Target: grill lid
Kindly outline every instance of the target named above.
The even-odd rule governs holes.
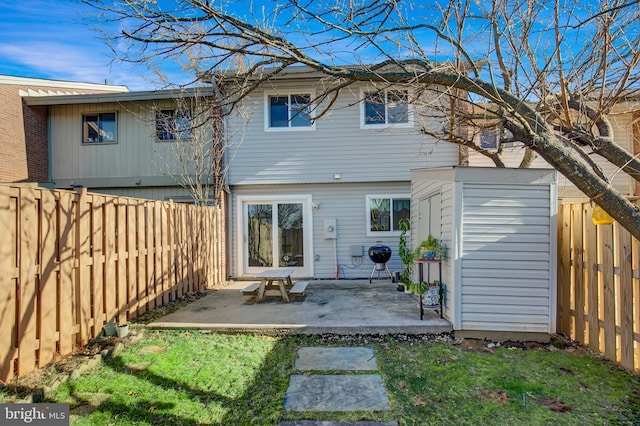
[[[378,245],[372,246],[368,249],[368,255],[371,260],[376,263],[383,264],[389,261],[392,253],[391,248],[380,243]]]

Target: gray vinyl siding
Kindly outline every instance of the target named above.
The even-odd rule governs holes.
[[[630,152],[634,154],[633,143],[633,117],[632,113],[624,113],[609,117],[613,129],[615,142]],[[634,180],[624,173],[620,173],[616,166],[596,155],[590,156],[602,169],[604,175],[610,179],[612,185],[619,191],[624,194],[634,194]],[[577,189],[574,184],[561,174],[558,174],[558,197],[565,198],[584,197],[584,194]],[[512,147],[505,147],[503,154],[503,160],[507,167],[518,167],[523,157],[525,150],[524,145],[517,145]],[[494,163],[491,159],[472,150],[469,150],[469,165],[473,167],[493,167]],[[542,158],[538,156],[534,162],[531,168],[551,168],[547,162]]]
[[[512,169],[458,167],[433,170],[413,170],[412,175],[412,225],[418,223],[418,201],[438,191],[441,195],[441,237],[445,250],[442,272],[445,289],[445,317],[451,321],[455,330],[530,332],[554,333],[555,322],[556,218],[557,197],[555,172],[541,169]],[[418,230],[412,228],[414,238]]]
[[[173,100],[160,100],[141,102],[57,105],[50,106],[50,122],[49,126],[51,174],[53,182],[62,182],[67,184],[72,181],[80,183],[84,180],[91,182],[103,180],[109,186],[108,179],[117,180],[117,186],[135,186],[142,178],[142,185],[162,179],[165,184],[171,180],[170,175],[180,175],[172,148],[175,142],[157,142],[155,135],[155,118],[154,107],[173,108]],[[102,112],[117,112],[117,134],[116,143],[108,143],[82,144],[82,114],[98,113]]]
[[[232,187],[233,198],[230,204],[232,208],[232,246],[233,260],[232,271],[233,276],[242,277],[241,267],[238,260],[237,223],[238,223],[237,196],[264,196],[311,195],[313,202],[319,205],[318,210],[313,212],[313,255],[318,260],[314,260],[314,279],[334,279],[336,268],[334,257],[334,241],[324,238],[324,219],[335,219],[337,232],[337,262],[340,266],[340,279],[369,278],[374,265],[368,257],[366,250],[380,241],[392,249],[392,258],[387,265],[391,271],[401,271],[401,263],[397,254],[398,236],[381,237],[367,237],[366,226],[366,207],[365,198],[367,194],[410,194],[410,182],[397,182],[395,183],[354,184],[274,185]],[[363,246],[362,258],[356,259],[351,257],[351,245]]]
[[[137,198],[166,201],[171,199],[177,202],[190,202],[191,198],[189,191],[181,187],[146,187],[142,188],[101,188],[92,190],[92,192],[108,194],[112,195]]]
[[[461,291],[461,328],[468,330],[483,330],[549,332],[550,316],[551,260],[551,219],[549,210],[550,190],[548,185],[488,185],[465,182],[463,188],[461,259],[461,279],[463,284]]]
[[[359,90],[355,88],[342,92],[332,109],[327,115],[317,120],[315,130],[305,131],[265,131],[264,118],[265,91],[257,91],[242,104],[247,110],[248,122],[230,120],[228,128],[232,147],[230,151],[231,167],[229,174],[229,185],[254,184],[328,183],[336,181],[333,174],[341,174],[340,182],[409,181],[411,168],[436,167],[456,165],[458,161],[458,145],[438,141],[419,133],[417,125],[411,128],[361,129],[360,120]],[[313,88],[315,83],[308,82],[277,86],[280,91],[295,91],[301,93]]]

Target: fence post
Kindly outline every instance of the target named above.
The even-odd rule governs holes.
[[[55,192],[47,190],[41,190],[41,227],[40,231],[41,239],[41,257],[40,261],[41,275],[40,281],[41,293],[40,345],[39,360],[39,367],[43,367],[54,360],[56,352],[56,344],[58,340],[56,327],[59,313],[58,298],[58,277],[59,269],[57,239],[58,232],[57,205]]]
[[[559,326],[559,332],[571,337],[570,316],[570,300],[571,278],[571,242],[570,238],[571,232],[571,209],[570,205],[562,205],[559,210],[561,222],[558,227],[559,233],[558,241],[560,246],[558,251],[559,255],[558,263],[559,267],[558,287],[559,291],[558,299],[559,305],[557,309],[559,317],[557,323]]]
[[[616,348],[616,309],[615,302],[616,302],[614,269],[613,232],[613,225],[599,225],[601,233],[602,241],[599,246],[602,251],[602,279],[604,291],[604,341],[605,357],[610,360],[615,362],[617,361]]]
[[[4,330],[0,335],[0,380],[6,382],[14,375],[14,362],[17,357],[17,345],[16,336],[18,324],[16,322],[17,287],[16,283],[19,274],[17,262],[17,246],[18,242],[17,217],[17,209],[18,191],[13,188],[0,186],[0,228],[6,233],[0,246],[0,289],[2,296],[0,300],[0,323],[6,325]]]
[[[620,271],[620,302],[619,306],[620,314],[620,339],[621,364],[625,369],[633,370],[634,366],[633,339],[633,272],[631,238],[630,232],[623,228],[617,225],[618,235],[618,263]]]
[[[598,278],[598,245],[597,236],[598,234],[596,226],[591,220],[585,220],[585,232],[587,239],[585,256],[585,260],[587,267],[587,289],[588,293],[587,308],[588,334],[588,344],[590,349],[596,352],[600,352],[600,326],[599,303],[600,305]],[[590,218],[594,208],[588,203],[583,203],[583,207],[584,217]]]
[[[573,205],[571,210],[572,218],[572,245],[573,283],[574,292],[573,303],[575,319],[574,324],[574,339],[581,344],[585,344],[585,327],[584,316],[585,300],[584,261],[583,257],[584,251],[583,241],[584,231],[583,210],[581,205]]]
[[[75,239],[76,255],[78,262],[75,275],[77,299],[76,315],[79,326],[79,345],[86,345],[92,337],[91,329],[93,325],[93,319],[91,313],[91,296],[92,288],[90,280],[90,241],[91,235],[90,222],[90,218],[92,206],[88,201],[87,188],[82,188],[77,191],[75,212],[76,216],[76,226]]]

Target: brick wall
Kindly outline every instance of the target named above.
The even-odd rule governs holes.
[[[48,182],[48,144],[47,107],[39,106],[32,107],[25,105],[23,107],[24,129],[26,144],[28,182]]]
[[[0,182],[21,182],[28,181],[29,177],[29,173],[27,163],[27,153],[24,126],[24,115],[22,99],[19,95],[20,86],[9,85],[4,86],[0,86]]]

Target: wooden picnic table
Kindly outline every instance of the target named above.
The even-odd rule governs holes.
[[[292,269],[274,269],[272,270],[267,270],[257,274],[256,277],[260,279],[260,285],[257,296],[257,302],[261,302],[264,297],[265,291],[269,289],[279,289],[283,299],[287,304],[289,301],[289,297],[286,290],[293,288],[293,284],[291,280]],[[273,283],[277,281],[277,286]]]

